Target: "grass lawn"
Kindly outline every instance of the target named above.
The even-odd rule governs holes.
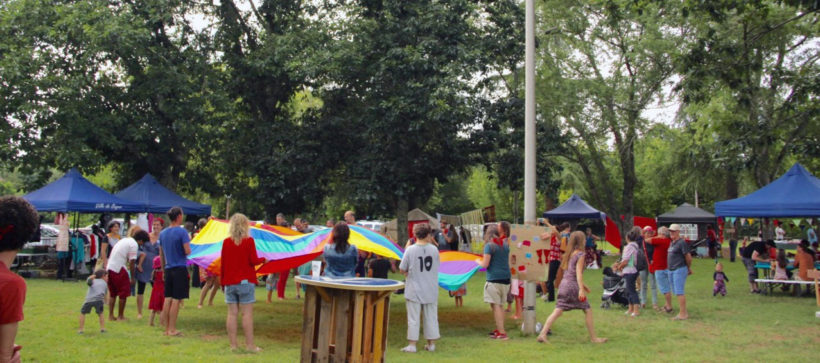
[[[470,281],[464,307],[457,309],[444,290],[440,290],[439,319],[442,337],[435,352],[402,353],[398,350],[405,345],[406,323],[404,298],[395,294],[391,301],[389,340],[385,359],[390,362],[423,360],[461,362],[466,360],[519,362],[540,360],[651,361],[785,361],[816,361],[816,348],[820,342],[820,320],[814,317],[817,308],[814,298],[795,298],[779,292],[772,296],[749,294],[742,262],[723,262],[730,280],[727,297],[712,297],[713,261],[695,259],[694,273],[686,283],[690,320],[681,322],[670,321],[670,315],[648,309],[638,318],[627,318],[619,306],[606,311],[599,307],[601,291],[601,270],[586,270],[585,280],[592,289],[590,296],[598,335],[609,338],[609,342],[600,346],[588,343],[582,311],[567,312],[554,324],[550,345],[536,344],[534,337],[523,337],[516,328],[521,323],[509,319],[506,325],[511,334],[510,341],[492,341],[486,335],[494,328],[489,308],[482,302],[483,272]],[[256,343],[266,350],[259,354],[230,352],[224,325],[226,312],[223,295],[219,292],[214,306],[196,309],[196,300],[188,300],[181,311],[178,327],[186,336],[175,338],[162,337],[160,328],[148,326],[148,316],[136,321],[135,298],[129,299],[126,314],[130,320],[123,322],[107,322],[108,333],[100,334],[96,315],[88,315],[85,335],[77,335],[77,319],[86,291],[85,283],[66,283],[42,279],[27,280],[28,288],[24,319],[18,332],[17,343],[23,346],[23,358],[27,361],[63,362],[116,361],[207,361],[211,362],[258,361],[294,362],[300,359],[302,300],[295,300],[292,279],[287,290],[288,300],[265,304],[265,289],[258,287],[255,309]],[[537,308],[538,321],[543,322],[555,305],[538,300]],[[612,257],[607,257],[604,262],[611,265]],[[198,295],[200,289],[192,289],[190,293]]]

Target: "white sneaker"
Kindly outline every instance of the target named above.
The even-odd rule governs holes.
[[[428,351],[433,352],[435,351],[435,345],[433,344],[428,344],[424,346],[424,349]]]
[[[401,352],[412,353],[417,353],[416,346],[412,345],[409,345],[401,349]]]

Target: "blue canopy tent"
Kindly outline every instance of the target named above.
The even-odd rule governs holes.
[[[118,197],[136,202],[140,204],[140,212],[155,213],[166,213],[172,206],[178,206],[182,208],[184,213],[188,215],[211,215],[211,206],[198,203],[191,201],[180,196],[163,186],[150,174],[146,174],[138,181],[114,195]]]
[[[118,213],[139,212],[141,207],[138,203],[116,197],[84,178],[78,170],[72,168],[61,178],[39,189],[24,195],[23,198],[27,200],[40,212],[72,212],[95,213]]]
[[[22,197],[27,200],[40,212],[111,213],[123,213],[138,212],[140,207],[138,203],[116,197],[84,178],[78,170],[72,168],[61,178]],[[58,271],[58,278],[72,277],[72,273],[85,273],[87,267],[84,262],[84,239],[77,235],[71,235],[68,251],[58,251],[57,257],[59,266],[65,266],[66,275],[61,277]],[[79,228],[79,219],[75,214],[74,228]],[[70,262],[73,262],[74,267],[70,268]]]
[[[820,217],[820,180],[807,171],[801,164],[795,163],[783,176],[754,192],[742,197],[715,203],[715,212],[716,216],[737,217]]]

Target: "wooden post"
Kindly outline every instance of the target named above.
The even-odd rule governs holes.
[[[358,290],[355,294],[355,300],[353,314],[353,322],[352,343],[351,347],[352,349],[350,361],[355,363],[362,361],[362,353],[361,349],[362,343],[362,332],[364,316],[364,292]]]
[[[349,332],[350,320],[352,317],[350,307],[352,296],[352,292],[346,291],[344,295],[339,299],[336,300],[335,313],[335,329],[334,327],[335,344],[333,357],[333,361],[339,363],[348,361],[347,352],[349,345],[350,336]]]
[[[815,291],[817,306],[820,306],[820,271],[816,270],[810,270],[806,272],[808,272],[808,276],[806,277],[813,278],[814,280]]]
[[[303,335],[301,353],[301,362],[312,362],[314,339],[311,338],[315,336],[316,315],[318,306],[316,303],[317,297],[316,289],[312,287],[308,287],[305,296],[303,312]]]

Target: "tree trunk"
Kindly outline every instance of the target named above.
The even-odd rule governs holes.
[[[555,207],[555,203],[554,199],[550,197],[549,192],[545,192],[544,197],[545,203],[545,207],[544,211],[548,211],[554,209]]]
[[[726,185],[726,199],[733,199],[738,198],[739,190],[738,192],[739,187],[738,182],[738,177],[737,173],[733,171],[729,171],[727,174]]]
[[[396,243],[403,247],[408,239],[409,238],[407,229],[408,219],[408,200],[404,197],[399,197],[396,204],[397,232],[397,239]]]

